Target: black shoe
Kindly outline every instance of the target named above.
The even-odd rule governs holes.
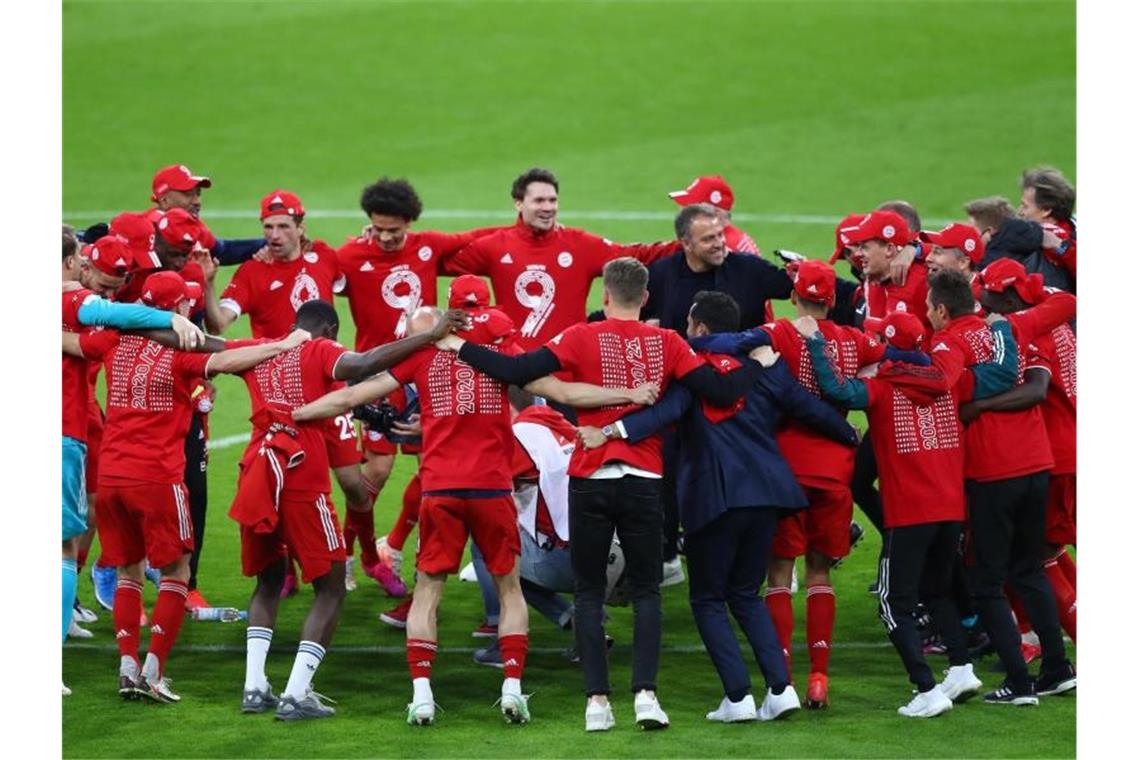
[[[977,660],[994,653],[997,650],[986,631],[977,630],[977,626],[970,630],[968,642],[968,652],[971,660]]]
[[[1061,694],[1075,689],[1077,685],[1075,670],[1070,662],[1066,661],[1064,668],[1053,673],[1049,673],[1043,669],[1035,682],[1035,689],[1038,696],[1045,696]]]
[[[879,581],[877,579],[869,585],[867,589],[867,592],[872,595],[879,595],[880,591]]]
[[[1038,706],[1039,700],[1035,693],[1032,680],[1026,690],[1016,691],[1007,679],[997,690],[988,693],[983,697],[983,701],[988,704],[1007,704],[1017,706]]]
[[[866,533],[859,523],[852,521],[849,528],[849,538],[850,548],[853,550],[863,539]]]

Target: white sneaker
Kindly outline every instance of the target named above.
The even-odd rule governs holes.
[[[403,558],[402,551],[392,548],[388,543],[386,534],[376,539],[375,545],[378,554],[383,562],[389,565],[395,575],[400,575],[402,570],[402,564]]]
[[[610,729],[616,724],[610,703],[603,704],[605,705],[588,700],[585,713],[585,729],[587,732],[598,731],[605,731]]]
[[[973,669],[973,665],[969,663],[961,666],[953,666],[946,670],[944,680],[939,684],[939,688],[946,696],[950,700],[955,703],[961,703],[977,695],[983,684],[976,676]]]
[[[676,556],[673,560],[663,563],[663,577],[659,587],[667,587],[682,584],[685,580],[685,576],[680,556]]]
[[[473,563],[470,562],[462,568],[459,575],[459,580],[462,582],[467,582],[476,583],[478,579]]]
[[[72,691],[64,684],[62,684],[62,696],[66,697],[71,695]]]
[[[91,639],[94,635],[92,632],[79,626],[74,617],[69,626],[68,633],[68,638],[85,639]]]
[[[352,556],[347,556],[345,563],[345,588],[347,593],[357,589],[357,581],[354,574],[355,558]]]
[[[634,702],[636,724],[644,730],[653,730],[666,728],[669,724],[668,716],[661,708],[655,694],[644,690],[637,693]]]
[[[435,706],[434,702],[423,702],[421,703],[409,703],[407,707],[407,716],[406,721],[409,725],[428,726],[434,722],[435,712]]]
[[[794,688],[789,683],[781,694],[777,695],[769,689],[756,715],[760,721],[770,721],[782,718],[799,709],[800,703]]]
[[[757,719],[757,713],[754,698],[751,694],[747,694],[738,702],[731,702],[726,695],[716,710],[706,714],[706,720],[728,723],[748,721],[753,721]]]
[[[908,704],[898,708],[898,714],[906,717],[921,718],[928,718],[937,716],[952,709],[954,704],[940,688],[936,687],[926,692],[919,692]]]
[[[81,605],[77,600],[73,609],[73,620],[79,623],[90,624],[98,621],[98,617],[95,612]]]

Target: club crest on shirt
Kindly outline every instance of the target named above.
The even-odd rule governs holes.
[[[417,255],[420,260],[426,262],[430,260],[433,253],[432,249],[428,246],[423,246],[418,250]]]
[[[567,251],[562,251],[557,258],[557,262],[561,267],[566,268],[570,267],[573,262],[573,257],[571,253]]]

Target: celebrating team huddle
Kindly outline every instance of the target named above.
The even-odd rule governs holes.
[[[766,721],[829,705],[829,657],[838,604],[830,576],[863,531],[852,519],[856,502],[883,536],[876,592],[882,621],[915,691],[897,713],[931,718],[978,694],[989,704],[1030,705],[1077,687],[1063,637],[1076,641],[1075,564],[1066,547],[1076,545],[1075,190],[1052,168],[1025,172],[1020,210],[998,196],[965,203],[968,221],[925,232],[913,207],[899,200],[839,220],[829,263],[778,250],[781,266],[765,261],[752,237],[732,224],[733,191],[720,176],[701,177],[677,193],[676,239],[624,246],[557,222],[559,181],[548,169],[528,169],[511,186],[516,223],[455,233],[411,230],[423,207],[408,181],[383,178],[363,189],[364,231],[338,248],[308,237],[303,200],[277,188],[259,202],[263,238],[219,241],[200,218],[201,194],[213,181],[175,164],[154,175],[152,209],[63,237],[63,639],[76,632],[76,578],[96,529],[102,554],[92,568],[98,601],[113,611],[121,698],[177,703],[165,666],[187,613],[209,608],[196,583],[207,509],[204,454],[215,374],[237,374],[249,390],[252,429],[228,512],[241,534],[241,573],[255,580],[247,611],[246,672],[239,710],[294,721],[335,715],[312,686],[354,581],[354,545],[359,540],[361,569],[393,597],[409,593],[399,575],[407,532],[419,525],[411,600],[380,618],[404,629],[412,692],[405,721],[421,727],[437,720],[432,675],[438,646],[437,617],[448,575],[459,573],[469,540],[493,641],[475,660],[504,670],[498,709],[511,724],[530,722],[530,698],[523,690],[531,609],[571,632],[584,679],[586,732],[615,727],[604,605],[627,602],[633,609],[631,688],[635,723],[646,731],[670,726],[657,686],[662,630],[660,587],[686,581],[677,553],[684,546],[693,619],[724,689],[709,721]],[[300,582],[315,588],[287,684],[276,694],[265,673],[280,601]],[[392,531],[375,536],[374,502],[391,474],[396,448],[419,459]],[[804,556],[808,669],[802,681],[793,674],[795,561]],[[986,691],[971,662],[984,651],[996,651],[1006,677]],[[347,298],[355,329],[355,351],[338,344],[337,297]],[[765,685],[758,700],[730,616],[751,645]],[[141,603],[145,579],[156,573],[160,593],[148,619]],[[243,315],[249,315],[251,340],[216,338]],[[603,310],[587,315],[587,294],[598,276],[603,282]],[[343,525],[332,499],[330,469],[346,495]],[[849,409],[866,410],[868,429],[862,434],[845,419]],[[947,656],[946,678],[937,682],[927,656]],[[452,276],[445,311],[436,305],[440,276]],[[775,299],[790,299],[795,318],[773,318]],[[93,390],[99,369],[106,373],[105,415]],[[219,293],[218,268],[237,264],[236,272]],[[837,276],[838,261],[848,261],[853,279]]]

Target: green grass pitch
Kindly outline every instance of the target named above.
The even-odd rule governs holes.
[[[897,197],[913,201],[930,229],[961,214],[962,202],[993,193],[1016,199],[1019,170],[1046,162],[1075,177],[1075,4],[1002,2],[359,2],[64,2],[64,221],[82,226],[105,218],[104,212],[146,208],[153,169],[177,161],[213,178],[202,216],[221,237],[254,237],[258,198],[278,186],[295,190],[310,208],[309,235],[337,244],[364,225],[356,205],[361,186],[383,174],[411,178],[428,208],[418,227],[454,230],[510,219],[510,180],[532,164],[551,167],[562,181],[562,221],[623,241],[669,238],[674,205],[664,195],[703,173],[722,173],[735,189],[737,220],[767,252],[779,246],[825,258],[839,217]],[[62,669],[74,695],[63,702],[63,754],[68,757],[159,756],[502,756],[920,756],[1059,757],[1075,755],[1076,699],[1047,697],[1036,711],[968,704],[935,721],[906,721],[894,713],[911,692],[864,588],[873,578],[878,536],[871,536],[835,574],[839,606],[832,665],[832,709],[774,724],[724,726],[703,720],[721,697],[719,680],[702,650],[681,586],[664,590],[665,633],[659,692],[674,725],[657,735],[636,732],[629,693],[629,609],[613,610],[616,729],[603,736],[583,734],[580,673],[559,654],[569,640],[542,619],[534,619],[525,688],[533,693],[531,726],[505,727],[493,706],[500,674],[472,663],[470,631],[482,617],[475,586],[450,581],[441,614],[435,693],[444,710],[431,730],[412,730],[402,722],[409,686],[400,633],[376,621],[390,603],[366,580],[347,600],[341,624],[315,685],[338,701],[335,719],[297,726],[238,713],[244,666],[244,625],[187,622],[168,668],[184,701],[176,707],[121,703],[114,693],[117,658],[108,613],[91,627],[97,637],[65,646]],[[251,585],[239,574],[237,530],[224,514],[233,492],[239,446],[210,453],[210,518],[199,584],[213,604],[244,607]],[[283,688],[310,590],[283,604],[267,672]],[[248,402],[241,384],[223,377],[210,431],[216,440],[247,431]],[[377,505],[378,534],[390,526],[412,463],[403,457]],[[795,679],[806,681],[806,651],[796,650]],[[342,342],[351,344],[352,323],[342,302]],[[988,659],[978,669],[988,687],[999,681]],[[83,579],[80,598],[93,606],[90,580]]]

